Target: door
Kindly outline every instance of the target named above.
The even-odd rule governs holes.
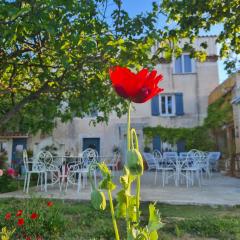
[[[100,138],[83,138],[83,151],[88,148],[90,148],[95,149],[98,153],[100,156]]]
[[[19,170],[20,165],[24,164],[23,163],[23,150],[26,149],[27,145],[27,139],[25,138],[16,138],[18,139],[13,139],[12,152],[12,163],[11,163],[13,168],[17,170]]]

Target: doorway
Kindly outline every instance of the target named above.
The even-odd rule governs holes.
[[[27,139],[25,138],[15,138],[17,139],[13,139],[12,150],[12,160],[11,164],[12,166],[15,170],[19,170],[19,168],[23,163],[23,150],[27,148]]]
[[[98,153],[100,156],[100,138],[83,138],[83,149],[82,149],[83,151],[88,148],[90,148],[95,149]]]

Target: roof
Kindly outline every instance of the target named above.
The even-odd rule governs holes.
[[[5,133],[0,133],[0,138],[28,138],[28,134],[19,132],[3,132]]]
[[[216,101],[220,98],[232,92],[232,90],[234,87],[236,83],[235,78],[231,77],[230,77],[216,87],[209,95],[208,98],[208,103],[209,105]]]

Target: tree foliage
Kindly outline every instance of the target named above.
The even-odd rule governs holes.
[[[16,130],[35,133],[39,130],[48,132],[55,126],[57,118],[67,122],[76,116],[81,118],[95,111],[102,113],[94,120],[99,121],[107,121],[110,113],[115,111],[119,117],[127,111],[126,103],[120,98],[113,94],[108,77],[108,71],[111,66],[119,65],[138,70],[143,67],[151,68],[163,61],[171,61],[173,53],[177,57],[184,51],[190,52],[192,56],[202,61],[206,58],[206,44],[202,43],[197,51],[193,47],[194,38],[199,34],[200,29],[209,30],[212,24],[223,23],[223,30],[216,40],[221,44],[221,57],[236,56],[239,52],[239,0],[227,1],[174,1],[164,0],[159,4],[153,2],[152,11],[139,14],[132,17],[122,8],[122,0],[35,0],[2,0],[0,4],[0,125],[0,131]],[[174,27],[158,18],[166,13],[168,21],[178,23]],[[236,61],[227,61],[227,68],[232,71],[236,65]],[[182,38],[190,38],[182,49],[179,45]],[[151,49],[157,40],[159,44],[155,53],[150,54]],[[163,23],[161,28],[159,22]]]
[[[223,28],[217,38],[216,42],[220,44],[220,58],[226,59],[225,64],[226,68],[229,73],[236,71],[239,66],[240,62],[239,54],[240,54],[240,0],[210,0],[206,1],[202,0],[180,1],[163,0],[161,6],[162,11],[167,15],[167,21],[177,23],[173,31],[174,35],[179,38],[188,37],[193,41],[195,37],[199,35],[201,30],[209,31],[213,25],[220,24],[218,25]]]
[[[36,133],[37,130],[50,131],[55,125],[55,119],[59,118],[63,121],[68,121],[75,116],[82,117],[96,110],[101,113],[95,121],[107,120],[110,112],[115,111],[119,117],[126,112],[126,103],[120,98],[113,94],[108,77],[108,71],[111,66],[120,65],[138,69],[145,66],[151,66],[151,58],[149,52],[156,38],[155,26],[158,16],[158,7],[153,3],[153,10],[148,13],[143,13],[131,18],[122,8],[121,1],[115,0],[110,4],[105,0],[38,0],[34,1],[26,0],[19,0],[9,1],[5,0],[0,2],[0,123],[1,131],[9,129]]]

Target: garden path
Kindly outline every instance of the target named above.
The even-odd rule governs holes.
[[[211,179],[204,179],[201,187],[196,186],[187,188],[183,186],[176,187],[171,183],[163,188],[160,183],[154,184],[154,172],[145,172],[142,178],[141,197],[141,201],[157,201],[162,203],[175,204],[183,204],[212,205],[224,205],[229,206],[240,205],[240,179],[225,176],[219,173],[214,173]],[[6,198],[10,197],[19,198],[25,198],[33,195],[36,196],[41,196],[47,198],[53,198],[71,200],[90,200],[90,187],[89,185],[78,194],[75,186],[69,188],[67,192],[59,192],[59,188],[48,186],[48,193],[40,192],[36,187],[30,188],[30,195],[27,195],[21,191],[19,191],[8,193],[0,194],[0,198]],[[116,171],[115,177],[116,182],[121,173]],[[116,193],[119,188],[117,188]]]

